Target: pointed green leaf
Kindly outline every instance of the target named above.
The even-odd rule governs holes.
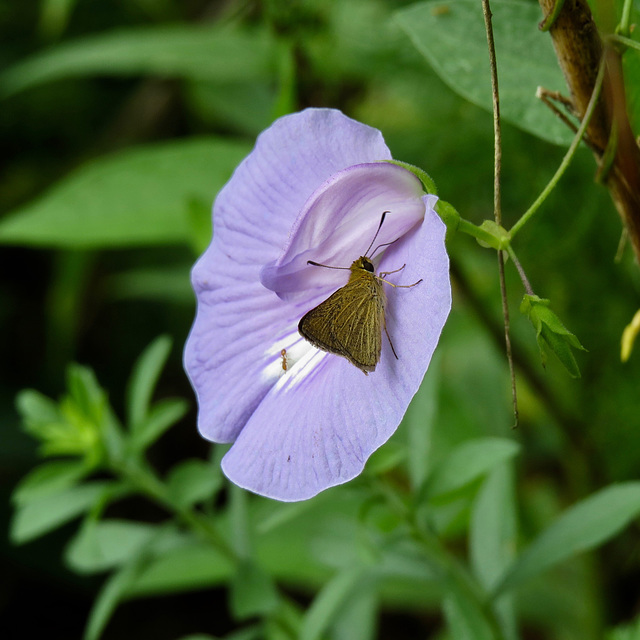
[[[12,499],[16,505],[23,505],[28,502],[42,498],[50,494],[54,494],[75,484],[89,471],[82,461],[74,460],[48,462],[37,467],[21,480],[12,494]]]
[[[513,564],[494,592],[498,594],[513,588],[574,555],[594,548],[616,535],[634,519],[640,516],[640,482],[629,482],[610,486],[585,499],[566,511],[527,548]]]
[[[574,134],[535,96],[539,86],[558,91],[566,90],[549,35],[539,31],[538,24],[542,16],[538,4],[514,0],[492,0],[491,5],[499,79],[501,116],[512,124],[550,142],[569,145]],[[481,4],[475,0],[448,0],[418,3],[398,12],[397,20],[415,46],[445,83],[467,100],[491,112],[492,102],[488,49]]]
[[[167,489],[173,503],[181,507],[189,507],[210,497],[222,486],[222,476],[219,469],[201,460],[194,459],[183,461],[171,470],[167,479]]]
[[[166,430],[177,422],[184,416],[188,409],[188,404],[186,400],[180,399],[166,399],[155,404],[151,409],[146,419],[141,423],[131,439],[131,445],[134,450],[142,450],[154,443]]]
[[[427,481],[425,490],[429,498],[436,498],[451,494],[481,477],[499,464],[519,453],[520,447],[515,441],[499,438],[487,437],[465,442],[457,447],[437,466],[432,475]]]
[[[125,564],[140,552],[144,547],[148,547],[157,537],[159,529],[157,525],[122,520],[110,519],[97,522],[91,521],[86,524],[71,541],[65,551],[65,561],[75,572],[86,574],[104,571]],[[176,530],[175,539],[169,538],[168,534],[163,537],[165,548],[175,546],[184,539],[185,534],[179,534]]]
[[[512,464],[508,462],[497,466],[486,478],[473,504],[469,534],[470,556],[472,566],[477,579],[486,590],[491,590],[515,557],[517,541],[517,520],[514,473]],[[514,639],[518,637],[516,616],[513,597],[509,594],[504,594],[494,605],[496,615],[502,625],[504,638]]]
[[[52,423],[57,422],[60,418],[58,404],[50,398],[35,390],[27,389],[20,392],[16,398],[16,403],[17,409],[25,423],[26,428],[30,425]]]
[[[316,597],[305,615],[300,635],[300,640],[319,640],[324,637],[325,632],[334,619],[341,607],[346,606],[351,596],[356,590],[365,573],[365,569],[361,567],[356,567],[341,571],[337,574],[324,586]]]
[[[93,604],[83,636],[84,640],[98,640],[105,628],[119,603],[124,597],[128,588],[134,581],[142,569],[147,558],[147,550],[143,547],[138,554],[124,567],[110,576],[105,582]]]
[[[449,629],[450,637],[455,640],[497,640],[482,613],[476,604],[461,596],[461,594],[450,594],[445,598],[443,607],[446,621]]]
[[[237,165],[251,148],[244,143],[206,138],[181,140],[127,150],[89,162],[64,179],[37,200],[0,220],[0,244],[73,248],[96,248],[168,244],[183,244],[190,246],[193,241],[188,202],[196,199],[211,203],[217,192],[229,178]]]
[[[147,416],[153,392],[171,350],[172,341],[169,336],[163,335],[155,339],[142,353],[135,362],[127,387],[127,399],[126,404],[128,421],[128,425],[132,432],[136,431]]]
[[[43,496],[18,507],[12,521],[10,536],[13,543],[20,544],[40,536],[66,523],[89,509],[102,495],[106,491],[113,489],[116,485],[107,481],[88,483]]]
[[[437,414],[438,390],[441,376],[440,359],[439,352],[436,352],[422,383],[418,391],[412,400],[403,419],[406,429],[408,440],[408,463],[409,475],[414,489],[420,487],[427,476],[431,462],[430,458],[433,428]]]
[[[128,588],[128,596],[145,596],[180,592],[220,585],[230,580],[235,569],[233,562],[207,543],[193,540],[171,550],[166,551],[151,560]]]
[[[136,75],[149,74],[224,82],[248,81],[272,76],[274,66],[274,52],[273,41],[266,29],[252,32],[204,26],[180,25],[114,31],[69,42],[38,54],[10,68],[0,75],[0,95],[7,96],[39,84],[67,77],[94,75]]]
[[[235,619],[242,620],[255,616],[265,615],[273,611],[278,606],[278,596],[274,581],[263,569],[251,561],[244,561],[239,566],[233,577],[231,584],[230,603],[231,610]]]

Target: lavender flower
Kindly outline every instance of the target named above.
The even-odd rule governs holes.
[[[423,378],[451,306],[447,256],[444,246],[445,227],[433,209],[437,196],[424,194],[420,181],[408,170],[386,161],[392,157],[379,132],[330,109],[310,109],[280,119],[260,135],[255,147],[217,197],[214,207],[214,235],[212,243],[193,269],[192,279],[198,302],[197,316],[185,348],[185,366],[199,400],[198,428],[204,437],[218,443],[234,443],[222,461],[223,471],[236,485],[283,502],[307,499],[329,487],[346,482],[361,473],[367,458],[393,434]],[[384,284],[387,292],[386,325],[399,359],[383,334],[382,354],[375,371],[367,376],[343,357],[318,350],[299,335],[297,327],[301,317],[346,283],[350,272],[308,265],[309,260],[328,265],[348,267],[367,250],[384,212],[388,212],[376,240],[376,246],[399,239],[373,257],[377,272],[405,268],[388,279],[398,285],[424,281],[409,289],[394,289]]]

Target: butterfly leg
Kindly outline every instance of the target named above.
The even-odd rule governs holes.
[[[381,278],[383,278],[391,274],[396,273],[403,270],[406,266],[406,264],[403,264],[400,268],[393,271],[386,272],[382,272],[379,274]]]
[[[392,342],[389,334],[386,327],[386,323],[385,321],[384,330],[387,337],[393,353],[394,355],[397,360],[399,359]]]

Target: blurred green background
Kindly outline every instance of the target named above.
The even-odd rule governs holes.
[[[39,460],[36,443],[22,432],[13,399],[22,388],[34,388],[54,398],[64,392],[66,364],[74,361],[91,366],[117,412],[123,414],[126,378],[137,355],[159,334],[170,334],[174,345],[156,397],[188,397],[191,411],[150,450],[150,461],[162,474],[183,458],[208,458],[209,446],[196,433],[194,399],[181,365],[181,351],[195,312],[188,271],[211,237],[210,209],[214,196],[261,131],[280,115],[309,106],[336,108],[381,130],[395,158],[423,167],[435,179],[440,195],[475,224],[492,217],[493,135],[491,113],[466,100],[442,80],[452,56],[438,40],[444,66],[416,49],[398,12],[412,3],[387,0],[207,1],[199,0],[52,0],[13,2],[0,2],[0,163],[0,430],[0,478],[2,531],[9,531],[12,488]],[[619,251],[621,224],[605,189],[593,183],[595,164],[583,148],[561,183],[514,245],[536,293],[546,298],[588,351],[576,355],[583,377],[572,380],[552,354],[543,370],[530,324],[517,312],[523,290],[512,264],[506,266],[520,404],[520,425],[514,431],[495,254],[460,233],[449,239],[455,304],[430,374],[434,412],[428,458],[435,464],[461,443],[486,435],[516,440],[523,446],[516,463],[518,538],[523,545],[565,508],[610,483],[636,479],[640,468],[639,351],[621,365],[619,336],[640,305],[640,272],[628,245]],[[637,523],[593,555],[577,557],[532,582],[518,597],[523,638],[594,638],[640,613],[640,550]],[[66,568],[62,554],[77,525],[69,524],[44,537],[16,547],[1,536],[0,635],[4,638],[80,638],[102,575],[81,576]],[[201,631],[222,636],[234,628],[223,583],[212,579],[202,589],[131,601],[120,607],[102,637],[170,639]],[[303,606],[333,570],[335,549],[325,528],[312,532],[311,523],[337,518],[347,541],[363,500],[340,487],[314,500],[291,531],[329,549],[286,559],[276,540],[263,539],[265,562]],[[502,183],[505,227],[512,225],[548,182],[565,150],[505,121]],[[390,585],[377,620],[379,638],[438,637],[442,618],[427,589],[410,601]],[[465,503],[442,516],[441,536],[463,554],[471,508]],[[110,516],[156,523],[163,513],[142,499],[130,498],[110,507]],[[406,456],[408,432],[401,427],[387,447]],[[520,59],[499,58],[501,73],[518,75]],[[553,58],[549,37],[536,31],[525,35],[539,42]],[[517,40],[524,37],[509,23],[501,26]],[[250,498],[256,509],[269,509],[265,500]]]

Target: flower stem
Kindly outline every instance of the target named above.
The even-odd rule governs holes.
[[[419,524],[416,519],[415,514],[391,486],[377,479],[372,479],[373,489],[382,497],[393,512],[397,515],[407,524],[411,536],[423,551],[424,557],[434,574],[441,576],[446,589],[452,592],[456,592],[475,606],[480,613],[491,630],[494,640],[504,640],[504,634],[486,593],[455,556],[450,553],[435,534],[429,529]]]
[[[627,37],[620,35],[616,35],[609,36],[609,40],[615,43],[619,44],[624,45],[624,47],[633,49],[640,52],[640,43]]]
[[[631,12],[633,0],[625,0],[623,7],[622,14],[618,30],[623,36],[628,36],[630,32]],[[637,46],[638,43],[633,43]]]
[[[483,13],[489,53],[492,87],[494,134],[494,219],[496,226],[500,227],[502,222],[501,205],[501,187],[500,182],[502,149],[501,140],[500,108],[497,63],[492,23],[492,17],[489,0],[482,0]],[[510,333],[510,321],[506,287],[503,252],[499,250],[497,255],[498,259],[499,276],[504,326],[506,356],[508,361],[511,381],[515,425],[518,425],[518,406],[516,381],[512,353]]]
[[[527,277],[525,272],[514,251],[510,244],[506,249],[509,256],[512,260],[519,274],[524,287],[527,294],[531,295],[535,295],[533,290]]]
[[[127,480],[140,492],[171,513],[175,514],[177,518],[206,540],[214,547],[234,563],[239,560],[235,551],[227,542],[217,529],[206,517],[192,509],[177,505],[170,497],[166,487],[155,475],[151,470],[145,468],[142,464],[136,465],[124,464],[112,470]]]
[[[597,104],[604,77],[604,72],[605,68],[604,61],[602,61],[599,68],[594,89],[587,107],[584,117],[570,146],[555,174],[545,188],[534,202],[529,208],[513,226],[509,232],[512,239],[531,218],[536,212],[554,188],[568,167],[575,154]]]

